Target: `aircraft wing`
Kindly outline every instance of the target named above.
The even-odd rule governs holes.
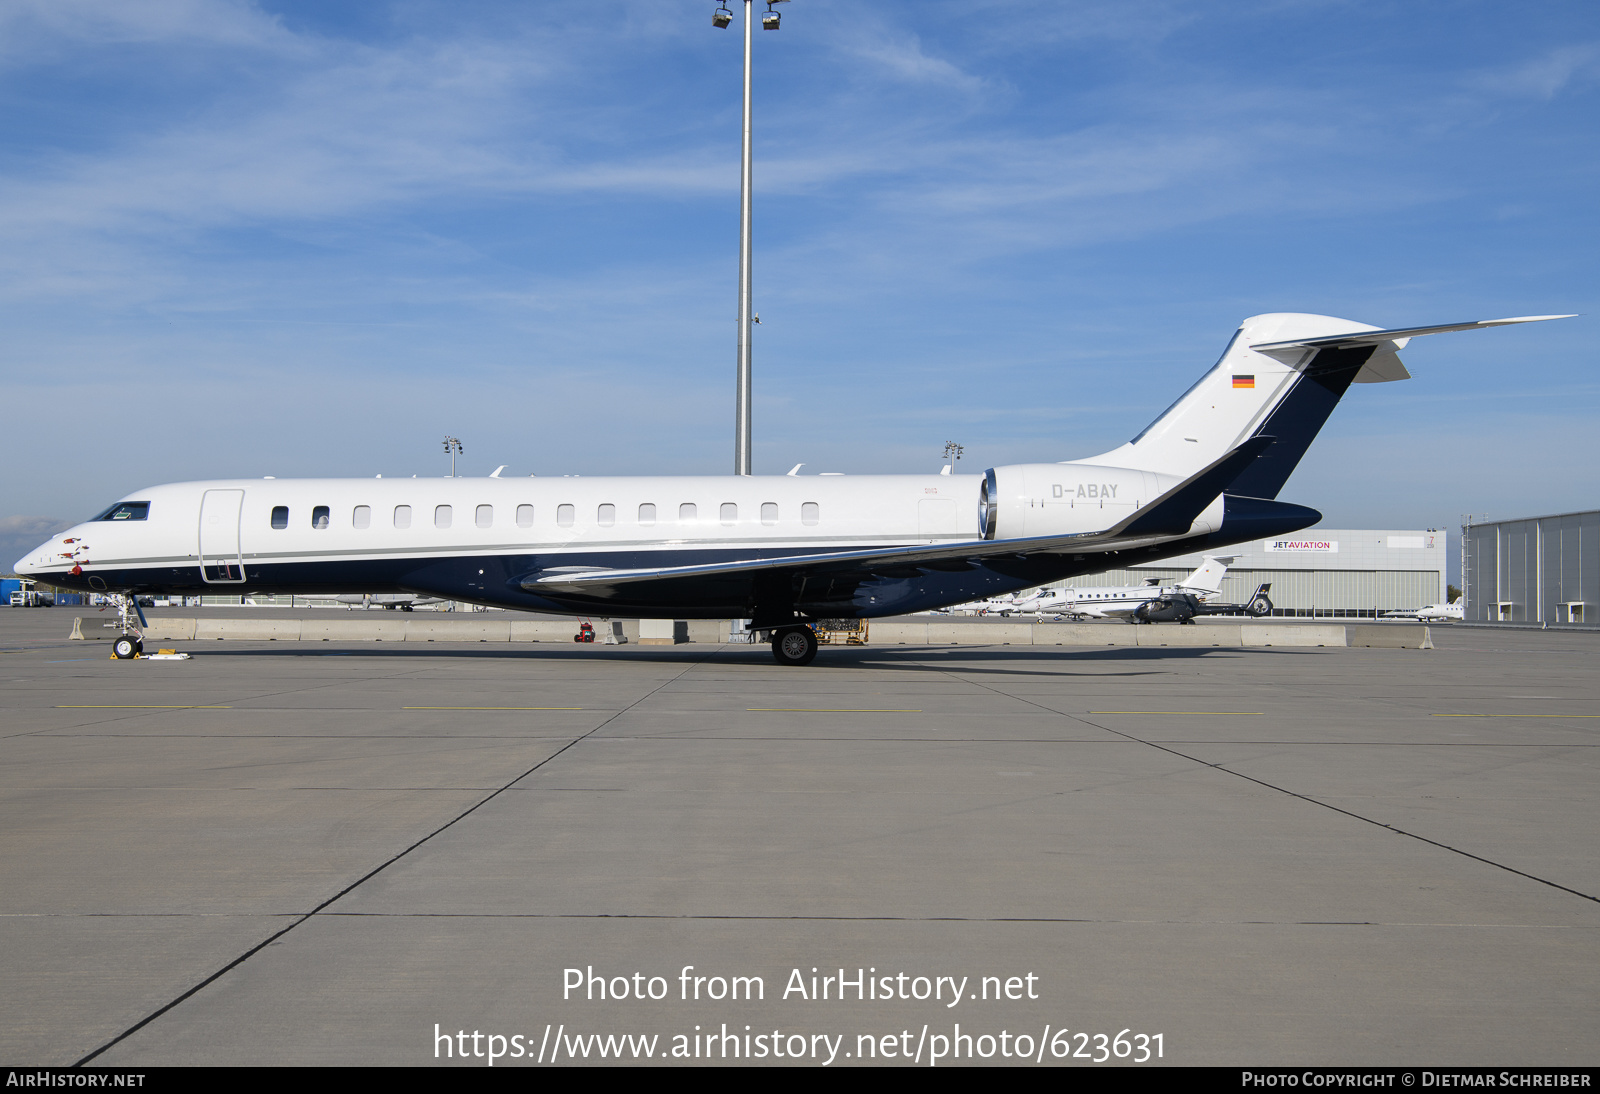
[[[974,540],[951,544],[850,550],[658,568],[542,572],[528,576],[520,585],[530,592],[589,593],[625,584],[774,571],[828,573],[872,573],[951,565],[960,570],[966,560],[1127,549],[1156,544],[1187,533],[1196,518],[1275,438],[1257,435],[1172,488],[1107,531],[1003,540]]]

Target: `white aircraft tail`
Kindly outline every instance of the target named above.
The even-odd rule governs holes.
[[[1202,565],[1177,585],[1181,590],[1202,594],[1220,594],[1222,582],[1228,568],[1237,556],[1205,556]]]
[[[1397,353],[1415,336],[1567,317],[1538,316],[1387,330],[1335,317],[1300,313],[1273,313],[1246,318],[1216,365],[1129,443],[1103,455],[1072,462],[1120,467],[1186,478],[1257,436],[1275,439],[1224,488],[1230,495],[1274,499],[1351,383],[1386,382],[1410,378]]]

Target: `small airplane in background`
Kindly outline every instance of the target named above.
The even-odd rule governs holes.
[[[1445,604],[1431,604],[1417,609],[1386,612],[1382,617],[1386,619],[1412,619],[1424,622],[1439,622],[1464,619],[1464,606],[1459,596],[1455,601]]]
[[[351,609],[359,606],[364,610],[376,607],[387,610],[411,611],[417,607],[426,607],[446,602],[443,598],[420,596],[412,594],[378,593],[374,594],[338,594],[326,597],[312,596],[304,598],[314,600],[328,599],[344,605]]]
[[[1175,594],[1190,594],[1203,603],[1220,595],[1222,581],[1228,567],[1238,556],[1208,556],[1204,557],[1202,565],[1187,577],[1171,586],[1161,586],[1155,578],[1139,586],[1059,588],[1043,590],[1031,597],[1019,600],[999,614],[1057,614],[1100,619],[1129,615],[1150,601]]]

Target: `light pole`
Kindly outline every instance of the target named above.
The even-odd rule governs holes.
[[[751,241],[753,170],[752,143],[752,64],[753,0],[743,0],[745,10],[744,41],[740,245],[736,401],[735,475],[752,475],[751,380],[751,356],[754,315],[752,304],[752,245]],[[768,11],[762,18],[763,29],[778,30],[782,19],[773,6],[788,0],[766,0]],[[732,21],[732,12],[722,2],[713,17],[714,26],[725,29]]]
[[[947,442],[944,449],[944,456],[949,462],[949,474],[953,474],[954,463],[958,461],[964,452],[964,446],[953,442]]]
[[[456,456],[464,451],[462,444],[459,440],[451,436],[447,436],[443,442],[444,449],[451,457],[451,478],[456,477]]]

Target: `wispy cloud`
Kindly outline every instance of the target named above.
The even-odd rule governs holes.
[[[1473,82],[1479,87],[1500,94],[1549,99],[1577,85],[1591,83],[1600,78],[1600,43],[1589,42],[1562,46],[1551,49],[1537,57],[1499,70],[1479,74]]]
[[[280,21],[246,0],[10,0],[0,11],[0,62],[37,65],[74,47],[164,43],[282,50],[295,47],[296,39],[283,28]]]

